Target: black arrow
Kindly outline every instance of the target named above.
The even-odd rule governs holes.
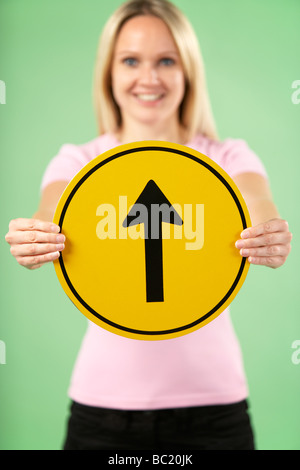
[[[163,279],[162,233],[162,222],[179,225],[183,224],[182,220],[163,193],[154,181],[150,180],[141,193],[125,219],[123,223],[123,227],[127,227],[144,223],[145,241],[146,288],[147,302],[164,302]]]

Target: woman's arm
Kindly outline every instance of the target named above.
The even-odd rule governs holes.
[[[241,192],[248,208],[253,226],[241,232],[241,239],[236,242],[236,246],[240,251],[241,255],[247,257],[250,263],[259,265],[263,265],[276,268],[284,264],[290,252],[292,235],[289,230],[287,221],[281,219],[273,200],[269,185],[267,181],[263,176],[253,173],[244,173],[235,177],[234,180]]]
[[[37,212],[34,214],[33,218],[37,218],[46,221],[52,222],[57,205],[60,198],[68,183],[67,181],[57,181],[46,186],[42,193],[41,198]]]
[[[46,263],[51,262],[58,258],[64,247],[65,238],[63,234],[60,234],[60,228],[52,222],[56,207],[61,195],[68,183],[64,181],[58,181],[47,186],[43,191],[38,210],[31,219],[21,218],[12,220],[9,225],[9,230],[5,237],[10,246],[11,253],[15,258],[19,264],[29,269],[35,269]]]

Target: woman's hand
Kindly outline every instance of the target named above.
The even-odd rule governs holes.
[[[11,253],[15,258],[19,264],[29,269],[34,269],[38,268],[44,264],[53,261],[59,257],[61,252],[64,248],[65,236],[59,233],[60,229],[56,224],[36,219],[26,219],[21,218],[10,221],[9,230],[5,237],[10,246]]]
[[[237,241],[235,245],[239,249],[242,256],[247,257],[251,264],[262,265],[274,268],[282,266],[285,262],[290,252],[292,235],[289,230],[287,222],[279,218],[275,218],[250,228],[245,229],[241,234],[241,239]]]

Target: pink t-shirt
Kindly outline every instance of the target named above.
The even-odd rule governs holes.
[[[222,314],[204,327],[190,334],[177,338],[158,341],[133,340],[110,333],[87,320],[88,325],[73,372],[68,395],[74,400],[85,405],[124,409],[153,409],[220,404],[232,403],[242,400],[248,396],[248,388],[239,344],[227,308]],[[209,157],[222,167],[231,177],[244,172],[255,172],[267,177],[265,169],[258,157],[249,148],[243,140],[233,139],[217,142],[199,135],[186,145],[195,149]],[[42,189],[51,183],[59,180],[70,181],[83,166],[102,153],[120,144],[113,135],[105,134],[83,145],[65,144],[47,167],[42,182]]]

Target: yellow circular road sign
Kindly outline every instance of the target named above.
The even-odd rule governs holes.
[[[146,141],[120,146],[108,151],[92,160],[74,177],[65,190],[58,204],[53,221],[60,226],[66,237],[65,248],[59,259],[54,262],[56,273],[65,292],[82,313],[91,321],[111,332],[130,338],[148,340],[163,340],[184,335],[202,327],[217,317],[231,302],[244,282],[249,265],[235,247],[235,242],[239,237],[242,230],[251,225],[247,207],[236,185],[223,169],[206,156],[192,149],[177,144],[153,141]]]

